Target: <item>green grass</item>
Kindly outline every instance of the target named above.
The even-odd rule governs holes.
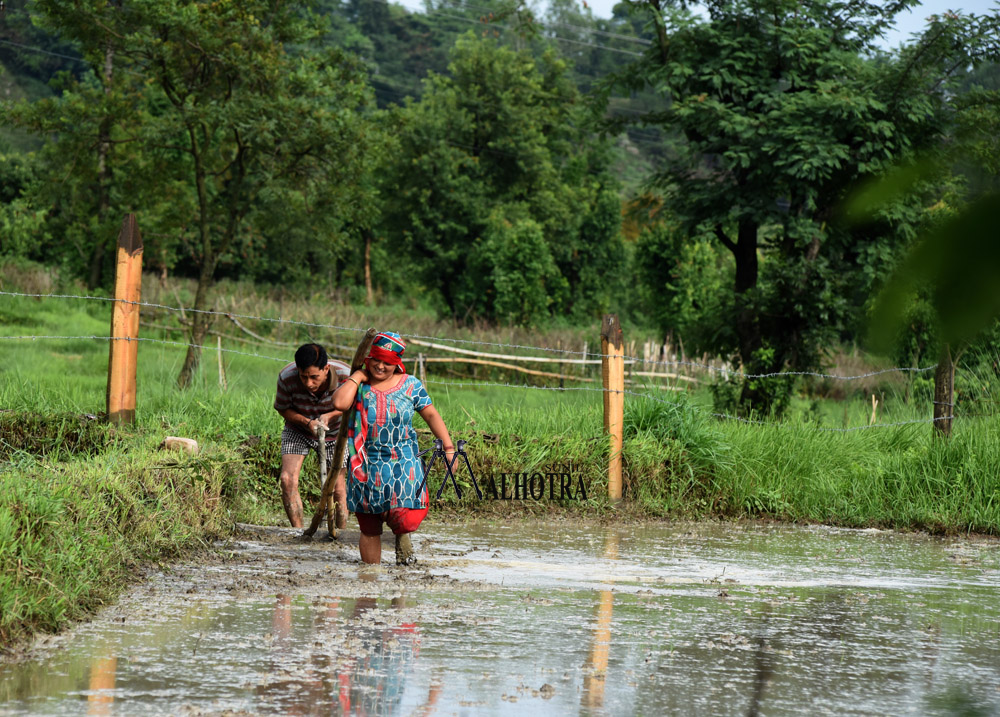
[[[111,304],[92,301],[0,297],[0,645],[41,630],[53,630],[111,599],[136,564],[165,559],[226,531],[234,521],[284,524],[277,483],[281,418],[271,409],[276,375],[295,347],[228,343],[223,346],[272,358],[224,353],[227,388],[220,388],[217,352],[207,351],[193,387],[180,392],[175,383],[183,358],[183,347],[144,341],[139,346],[137,421],[132,427],[112,428],[92,418],[104,410],[108,348],[106,339],[7,339],[13,336],[106,336]],[[445,504],[463,514],[478,512],[498,516],[564,509],[592,515],[631,514],[667,518],[767,519],[944,532],[1000,533],[1000,420],[991,413],[999,382],[992,369],[960,371],[965,388],[951,440],[935,438],[928,423],[862,430],[871,420],[870,390],[879,392],[878,423],[925,420],[931,413],[925,385],[894,378],[843,401],[797,395],[784,422],[748,423],[714,417],[706,388],[692,394],[662,392],[626,397],[624,468],[626,504],[615,508],[606,498],[609,443],[603,436],[601,394],[596,391],[560,391],[502,386],[463,388],[437,365],[429,376],[428,388],[455,439],[467,439],[473,467],[482,484],[503,474],[545,472],[570,463],[587,484],[587,501],[477,501],[470,489],[460,502],[449,489]],[[158,449],[167,435],[196,438],[204,450],[191,458]],[[318,498],[315,461],[309,458],[301,482],[304,500]],[[44,288],[45,278],[22,270],[17,278]],[[489,373],[482,377],[501,383],[521,383],[523,379]],[[250,306],[248,297],[237,297],[248,314],[277,315]],[[365,325],[364,309],[340,325]],[[443,328],[418,317],[428,335]],[[287,341],[294,327],[273,327]],[[321,318],[300,308],[299,320]],[[529,346],[531,336],[510,336]]]
[[[52,414],[41,420],[36,414],[0,413],[0,622],[0,648],[40,630],[54,630],[114,598],[130,571],[145,562],[164,560],[227,530],[232,521],[225,504],[232,502],[239,482],[235,465],[223,454],[211,450],[196,459],[182,461],[158,452],[149,436],[127,433],[76,415]]]

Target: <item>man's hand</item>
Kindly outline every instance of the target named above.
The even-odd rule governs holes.
[[[319,436],[319,427],[322,426],[326,430],[328,430],[328,426],[327,423],[318,419],[311,419],[309,422],[309,428],[311,432],[314,436]]]

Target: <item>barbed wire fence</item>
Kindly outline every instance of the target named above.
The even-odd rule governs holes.
[[[426,345],[434,349],[492,359],[496,363],[514,361],[529,363],[545,362],[584,366],[601,364],[609,355],[600,352],[439,336],[409,334],[405,337],[411,344]],[[16,299],[66,300],[117,303],[180,314],[201,313],[227,319],[255,338],[216,334],[228,341],[280,346],[298,345],[262,337],[243,327],[239,321],[255,321],[357,335],[364,334],[366,328],[215,310],[201,310],[142,301],[133,302],[109,297],[85,295],[0,291],[0,296]],[[805,377],[842,382],[860,381],[889,374],[921,374],[934,371],[937,365],[923,367],[894,367],[849,375],[804,371],[775,372],[759,374],[747,373],[740,368],[674,358],[654,358],[647,356],[623,355],[625,365],[696,370],[728,380],[761,380]],[[595,386],[556,386],[498,381],[429,379],[427,384],[470,389],[491,388],[559,392],[621,393],[628,396],[674,407],[686,405],[651,393],[663,387],[654,383],[640,384],[647,391],[609,389]],[[25,335],[0,336],[0,341],[65,341],[84,340],[107,341],[136,341],[140,344],[153,344],[260,359],[288,364],[288,355],[278,356],[226,347],[142,336],[136,338],[110,335]],[[929,424],[955,416],[880,423],[873,421],[866,425],[839,428],[815,426],[817,431],[850,432],[917,424]],[[711,417],[753,425],[790,426],[794,424],[743,417],[720,412],[710,412]],[[462,346],[487,347],[497,349],[538,352],[549,356],[529,356],[471,351]],[[636,371],[633,375],[646,378],[667,377],[691,380],[687,377],[665,373]],[[530,371],[561,379],[594,382],[594,378]],[[184,332],[184,327],[146,326],[156,331]],[[328,347],[345,352],[354,351],[351,346],[327,342]],[[447,360],[462,362],[461,357]],[[672,385],[672,390],[685,390]]]

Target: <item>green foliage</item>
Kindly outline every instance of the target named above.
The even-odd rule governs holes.
[[[472,317],[537,321],[541,315],[525,316],[525,309],[544,313],[597,312],[610,306],[612,286],[579,285],[605,268],[601,263],[622,255],[613,198],[600,171],[600,156],[593,152],[575,153],[575,146],[587,136],[578,126],[577,94],[566,78],[565,65],[549,54],[537,61],[524,52],[516,52],[470,35],[457,42],[450,67],[452,77],[430,76],[421,99],[394,114],[400,133],[400,150],[389,165],[384,193],[388,206],[384,226],[397,254],[410,257],[425,286],[435,289],[452,315],[465,319]],[[504,256],[492,257],[504,226],[501,217],[514,211],[508,220],[519,245],[505,250]],[[520,306],[512,305],[511,289],[519,283],[533,289],[541,281],[548,298],[531,296]],[[499,311],[487,297],[509,296]]]
[[[132,440],[109,446],[93,457],[69,458],[66,453],[41,460],[23,452],[0,471],[0,645],[7,645],[36,631],[53,631],[112,600],[126,584],[124,578],[137,562],[164,559],[219,533],[226,520],[222,497],[232,484],[232,465],[212,456],[180,464]],[[19,420],[19,415],[6,418],[8,428]]]
[[[0,14],[0,40],[4,41],[0,46],[0,66],[5,66],[16,78],[17,84],[26,89],[32,99],[48,96],[50,92],[46,85],[60,73],[65,72],[82,73],[87,69],[72,39],[43,26],[31,5],[34,0],[5,0],[4,12]]]
[[[477,313],[494,316],[503,322],[516,325],[530,324],[535,317],[547,314],[554,295],[564,292],[565,281],[559,273],[548,247],[541,226],[531,217],[527,207],[515,205],[508,207],[499,207],[492,212],[484,229],[482,243],[477,246],[469,260],[469,272],[486,280],[478,286],[467,287],[474,293],[467,296],[459,294],[458,300],[466,305],[477,307]]]
[[[925,283],[931,286],[931,298],[943,340],[952,343],[968,341],[1000,315],[1000,303],[995,288],[1000,278],[1000,252],[997,247],[995,219],[1000,209],[1000,195],[991,194],[977,200],[955,217],[940,224],[914,249],[880,295],[875,310],[872,332],[876,339],[893,335],[891,330],[908,306],[915,287]]]
[[[0,256],[15,257],[27,257],[35,254],[39,244],[45,244],[43,228],[45,219],[44,211],[39,210],[32,198],[32,187],[37,184],[35,162],[28,156],[0,153],[0,236],[4,237],[0,249]]]
[[[732,265],[727,256],[719,253],[707,237],[690,238],[677,226],[668,222],[661,222],[648,228],[639,236],[635,256],[642,289],[640,302],[645,310],[664,334],[676,334],[682,338],[691,352],[713,351],[729,342],[724,339],[720,340],[718,319],[727,309],[725,288],[732,283]]]

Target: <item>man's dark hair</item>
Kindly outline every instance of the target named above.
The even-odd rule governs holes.
[[[301,371],[305,370],[310,367],[325,368],[328,363],[328,356],[326,350],[321,345],[314,343],[310,343],[301,346],[295,353],[294,358],[297,368]]]

